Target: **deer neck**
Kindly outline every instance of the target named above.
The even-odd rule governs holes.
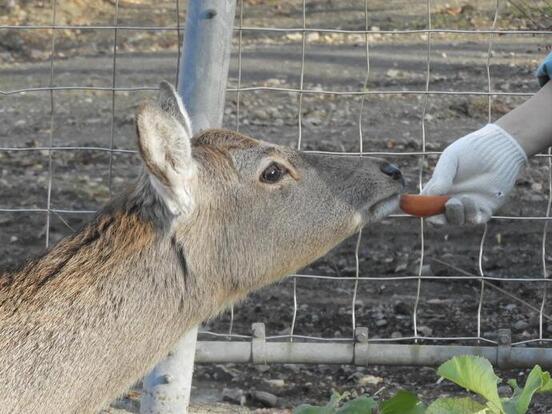
[[[199,322],[205,310],[206,284],[199,291],[194,284],[196,279],[190,274],[184,250],[174,237],[167,230],[170,226],[170,214],[141,181],[138,188],[111,203],[77,233],[64,239],[42,256],[30,262],[17,272],[8,275],[0,280],[0,308],[10,313],[71,315],[80,312],[86,312],[87,317],[97,320],[103,317],[123,323],[129,323],[128,317],[144,320],[154,329],[161,323],[181,333]]]

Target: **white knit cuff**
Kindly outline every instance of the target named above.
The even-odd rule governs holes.
[[[486,126],[475,132],[469,135],[470,139],[465,143],[471,146],[471,150],[475,152],[485,162],[487,166],[493,170],[492,179],[491,179],[493,186],[488,188],[505,188],[514,183],[520,171],[527,163],[528,159],[526,154],[518,143],[511,135],[495,124],[487,124]]]
[[[518,152],[522,157],[525,165],[529,161],[526,153],[521,146],[517,140],[509,133],[501,127],[495,124],[491,123],[485,126],[482,130],[484,130],[488,128],[492,135],[497,135],[507,140],[511,143],[513,147],[517,149]],[[495,130],[492,132],[490,131]]]

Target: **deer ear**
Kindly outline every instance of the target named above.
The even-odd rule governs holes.
[[[175,118],[180,123],[190,136],[193,136],[190,118],[185,108],[181,98],[171,84],[166,81],[161,81],[159,88],[158,102],[162,110]]]
[[[192,158],[191,143],[191,129],[189,118],[179,97],[170,85],[162,83],[160,97],[157,103],[146,103],[141,105],[138,111],[136,119],[139,151],[149,174],[152,184],[173,214],[189,213],[193,208],[192,186],[196,172],[195,164]]]

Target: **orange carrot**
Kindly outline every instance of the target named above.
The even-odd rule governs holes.
[[[449,196],[420,195],[410,194],[402,194],[400,200],[400,206],[401,210],[408,214],[419,217],[427,217],[444,213],[445,209],[445,204],[448,200]]]

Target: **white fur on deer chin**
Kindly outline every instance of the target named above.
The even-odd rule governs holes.
[[[395,194],[391,196],[379,201],[370,207],[369,207],[367,216],[369,221],[367,222],[373,222],[378,221],[397,211],[399,207],[400,194]]]
[[[358,212],[354,214],[353,219],[353,227],[356,229],[360,230],[360,229],[364,224],[363,215],[359,212]]]

